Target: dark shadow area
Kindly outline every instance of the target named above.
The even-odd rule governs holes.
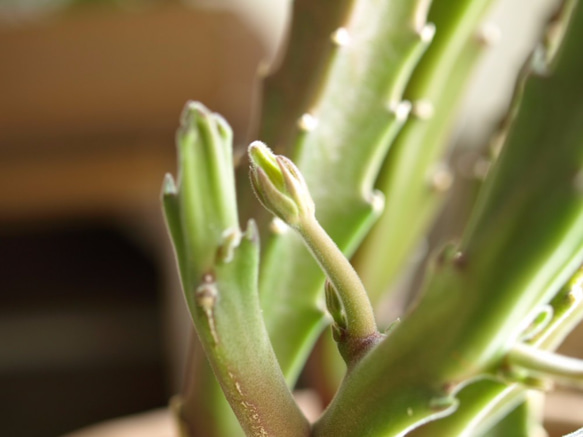
[[[138,247],[113,226],[96,221],[39,228],[29,227],[7,233],[5,225],[0,230],[0,435],[15,437],[40,437],[55,436],[98,421],[162,406],[167,403],[162,350],[161,321],[159,307],[159,281],[154,262]]]

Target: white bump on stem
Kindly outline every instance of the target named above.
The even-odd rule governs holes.
[[[436,26],[432,23],[426,23],[421,29],[419,32],[419,35],[422,42],[427,43],[428,43],[432,41],[436,31]]]
[[[349,45],[351,43],[352,39],[352,38],[349,32],[345,27],[341,27],[334,31],[331,36],[331,39],[334,44],[340,47],[344,47]]]
[[[317,127],[318,123],[318,119],[316,117],[309,113],[304,113],[300,118],[298,121],[298,127],[302,130],[308,132],[312,131],[313,130]]]
[[[394,102],[389,105],[389,110],[394,114],[396,119],[400,122],[404,122],[408,117],[410,113],[412,108],[412,103],[406,100],[398,102]]]
[[[380,213],[383,211],[385,204],[385,199],[384,195],[381,191],[377,190],[375,190],[372,194],[370,198],[370,202],[372,206],[373,211]]]
[[[412,103],[412,114],[420,119],[425,120],[432,118],[434,114],[434,107],[431,101],[425,99],[421,99],[416,101]]]
[[[498,25],[491,22],[487,22],[480,27],[478,31],[478,40],[483,44],[487,46],[491,46],[495,45],[501,41],[502,37],[502,32]]]
[[[439,165],[431,172],[430,179],[430,184],[432,189],[437,192],[444,192],[448,191],[451,187],[453,183],[453,175],[451,171],[447,166],[443,165]]]

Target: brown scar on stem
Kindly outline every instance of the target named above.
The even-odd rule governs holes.
[[[210,273],[203,274],[202,284],[198,286],[195,292],[195,297],[197,304],[203,311],[207,319],[215,347],[219,343],[219,339],[216,327],[214,315],[214,309],[218,295],[217,289],[214,276]]]
[[[257,410],[257,407],[251,402],[245,400],[245,395],[238,380],[233,372],[227,371],[228,375],[234,385],[236,391],[241,398],[239,402],[247,418],[254,436],[259,437],[268,437],[269,435],[261,422],[261,416]]]

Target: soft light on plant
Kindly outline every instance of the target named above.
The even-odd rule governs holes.
[[[579,268],[583,262],[583,200],[580,177],[583,166],[583,96],[580,42],[583,38],[583,4],[567,0],[551,24],[553,31],[522,72],[515,103],[503,128],[504,145],[485,175],[482,187],[458,243],[447,245],[430,262],[417,300],[384,335],[379,332],[373,308],[392,286],[411,252],[434,220],[454,177],[445,163],[447,138],[463,88],[484,45],[479,23],[491,0],[342,0],[330,2],[296,0],[287,53],[279,70],[266,78],[259,138],[294,159],[275,154],[260,140],[248,146],[251,184],[236,187],[245,200],[251,188],[264,207],[293,230],[289,232],[262,232],[268,237],[261,257],[254,222],[241,232],[238,225],[230,131],[223,119],[196,103],[188,104],[178,136],[179,161],[178,184],[168,176],[164,184],[164,208],[192,320],[217,382],[206,367],[196,368],[191,377],[208,382],[208,392],[187,391],[178,411],[184,435],[195,435],[201,404],[217,419],[234,412],[239,421],[224,431],[204,431],[210,437],[256,436],[371,437],[415,436],[422,437],[479,436],[491,430],[498,435],[528,435],[534,427],[530,392],[547,387],[546,380],[577,386],[583,381],[582,361],[558,355],[553,351],[583,317]],[[330,404],[313,425],[304,418],[290,392],[313,347],[319,350],[318,390]],[[333,331],[316,346],[316,340],[330,323]],[[336,341],[340,354],[327,347],[329,337]],[[359,246],[354,269],[349,260]],[[224,395],[227,402],[211,402]]]

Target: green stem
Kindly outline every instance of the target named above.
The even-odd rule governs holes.
[[[181,394],[173,397],[170,404],[175,414],[179,430],[179,437],[189,437],[202,435],[206,437],[245,437],[244,432],[225,396],[215,376],[197,335],[193,331],[188,361],[185,375],[184,388]]]
[[[365,285],[373,304],[377,303],[394,285],[421,239],[433,222],[445,200],[452,176],[444,165],[458,106],[474,67],[486,47],[477,37],[477,28],[491,0],[441,0],[432,2],[427,20],[435,24],[437,31],[434,39],[415,69],[403,96],[413,103],[413,110],[388,153],[375,186],[385,195],[385,208],[353,260],[355,266]],[[419,116],[419,102],[426,102],[433,109],[431,117]],[[444,177],[441,182],[433,177],[440,174]],[[383,259],[382,263],[378,262],[379,257]]]
[[[583,360],[568,357],[551,352],[539,349],[523,344],[516,344],[506,357],[511,366],[516,366],[539,375],[550,376],[565,381],[577,384],[583,384]]]
[[[306,244],[337,291],[343,304],[346,313],[347,333],[351,338],[368,338],[378,333],[372,307],[362,283],[353,267],[333,241],[320,225],[314,216],[303,221],[297,229],[303,238]]]
[[[314,436],[373,435],[401,435],[411,427],[433,418],[433,397],[445,398],[460,382],[492,370],[520,335],[524,323],[536,309],[550,301],[560,287],[583,262],[583,200],[578,182],[583,163],[582,98],[577,85],[583,73],[579,44],[583,35],[583,5],[577,2],[558,53],[546,65],[533,64],[532,73],[520,83],[519,104],[513,111],[513,123],[499,158],[491,169],[461,240],[461,245],[445,251],[436,260],[428,274],[423,292],[417,304],[389,336],[362,359],[343,382],[335,398],[314,427]]]
[[[178,148],[178,185],[170,177],[166,177],[163,189],[163,204],[166,220],[175,249],[184,295],[203,350],[220,385],[246,436],[309,436],[310,426],[295,402],[287,386],[271,344],[264,322],[258,291],[259,242],[255,224],[250,222],[246,232],[242,233],[238,223],[232,161],[232,137],[229,126],[221,117],[200,104],[191,102],[186,106],[177,138]],[[222,397],[214,397],[204,390],[195,390],[205,397],[188,398],[191,402],[179,404],[180,424],[192,435],[201,435],[198,423],[191,423],[191,419],[201,417],[205,413],[189,410],[207,408],[217,411],[224,408],[211,406],[214,400],[222,401]]]
[[[377,343],[381,336],[377,330],[372,307],[360,278],[342,252],[318,222],[315,216],[315,206],[304,178],[292,161],[282,155],[276,155],[263,143],[257,141],[248,146],[251,165],[250,175],[254,190],[263,206],[298,232],[320,266],[331,282],[346,314],[346,320],[338,327],[342,334],[337,338],[342,354],[348,363],[352,362],[371,346]],[[338,315],[339,308],[333,309],[329,307],[332,313]]]
[[[421,428],[414,431],[411,437],[429,437],[439,435],[444,435],[460,437],[470,437],[476,435],[481,435],[481,430],[489,429],[513,408],[518,402],[522,402],[529,393],[521,384],[516,383],[509,386],[500,382],[486,379],[469,385],[456,395],[460,402],[460,406],[455,413],[443,419],[432,422]],[[532,339],[528,340],[528,344],[540,349],[551,351],[557,348],[564,339],[583,318],[583,299],[581,288],[583,281],[583,273],[580,269],[549,304],[552,308],[552,319],[544,329]],[[496,429],[508,429],[509,423],[502,424]],[[499,435],[509,435],[502,431]]]

